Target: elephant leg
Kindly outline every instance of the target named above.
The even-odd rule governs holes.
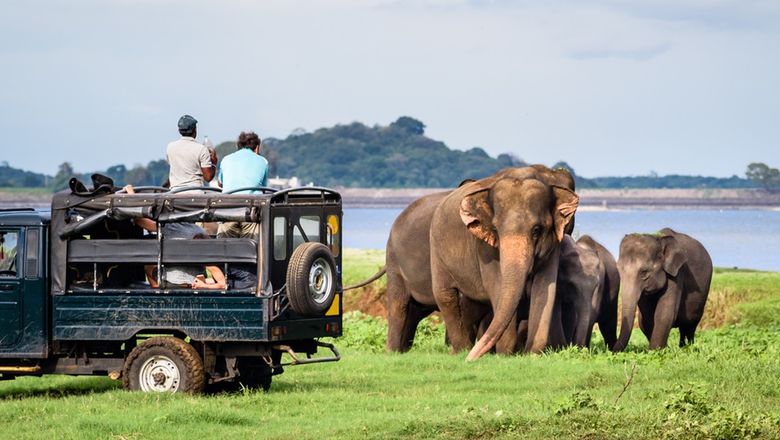
[[[402,333],[402,337],[401,341],[402,345],[402,351],[407,351],[412,347],[417,328],[421,320],[430,315],[433,311],[433,309],[422,305],[413,300],[409,301],[407,317]]]
[[[524,319],[519,322],[518,327],[518,341],[517,341],[519,345],[518,350],[522,349],[526,344],[528,336],[528,319]]]
[[[603,337],[607,347],[612,350],[617,341],[617,312],[618,306],[617,301],[604,304],[598,319],[599,330]]]
[[[680,295],[680,291],[676,283],[670,280],[664,293],[662,293],[656,305],[653,317],[653,328],[649,349],[655,349],[664,348],[667,346],[669,334],[676,320],[679,307]]]
[[[474,344],[469,338],[469,330],[466,326],[461,312],[458,289],[452,288],[436,288],[436,284],[434,280],[434,297],[444,320],[448,336],[452,345],[452,352],[457,352],[471,348]]]
[[[548,262],[534,277],[531,288],[529,312],[528,340],[525,347],[525,351],[536,353],[540,353],[547,347],[557,348],[566,344],[563,332],[560,300],[556,302],[557,279],[560,249],[556,247],[548,258]]]
[[[646,337],[648,341],[650,341],[653,333],[654,324],[655,304],[642,298],[638,305],[639,312],[638,315],[639,326],[641,330]]]
[[[581,347],[588,347],[589,341],[589,336],[592,330],[591,304],[589,300],[590,293],[588,296],[580,295],[577,299],[577,309],[576,326],[573,341],[574,345]]]
[[[681,325],[679,329],[680,331],[680,339],[679,346],[682,347],[688,344],[693,344],[696,325]]]
[[[411,346],[408,333],[409,323],[409,308],[411,297],[407,289],[404,281],[400,274],[388,271],[387,278],[386,304],[388,323],[388,332],[386,346],[386,350],[392,352],[400,352],[407,351]]]
[[[511,318],[508,330],[504,332],[497,342],[495,346],[496,353],[501,354],[515,354],[518,350],[518,333],[509,329],[517,329],[517,314]]]
[[[476,327],[476,340],[479,340],[484,335],[492,321],[493,316],[492,311],[488,308],[487,314],[483,316],[479,322]]]
[[[464,295],[460,295],[460,305],[464,326],[468,331],[469,340],[472,345],[476,341],[478,332],[485,318],[489,315],[492,317],[490,305],[472,300]],[[487,322],[489,326],[489,319]],[[485,331],[487,327],[485,326]]]
[[[574,340],[577,316],[575,308],[570,302],[563,302],[561,305],[561,314],[564,337],[566,344],[572,344]]]

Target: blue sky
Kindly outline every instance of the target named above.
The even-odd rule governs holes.
[[[479,146],[493,155],[509,151],[530,162],[549,164],[565,159],[583,176],[666,174],[742,175],[748,162],[761,161],[780,167],[780,1],[734,1],[610,0],[592,1],[344,0],[326,1],[71,0],[4,2],[0,16],[0,133],[3,147],[0,159],[30,170],[54,173],[59,163],[70,159],[81,172],[123,163],[129,166],[163,157],[165,145],[176,137],[176,119],[185,112],[199,119],[199,132],[216,142],[233,139],[242,130],[255,130],[263,137],[284,137],[299,126],[308,130],[354,121],[386,125],[402,115],[414,116],[428,125],[427,134],[459,150]]]

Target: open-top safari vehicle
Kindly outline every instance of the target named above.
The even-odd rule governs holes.
[[[65,192],[54,195],[51,211],[24,209],[0,211],[0,373],[2,379],[53,373],[76,375],[107,375],[114,379],[122,378],[126,389],[148,391],[199,392],[208,384],[237,382],[269,389],[272,375],[282,373],[282,366],[339,360],[338,350],[317,338],[342,335],[341,278],[342,197],[330,189],[309,187],[283,190],[256,187],[253,194],[225,194],[210,188],[195,188],[176,193],[157,187],[138,188],[134,195],[103,186],[91,192]],[[197,222],[214,225],[218,222],[256,223],[260,233],[250,238],[166,239],[166,226]],[[202,289],[165,283],[166,271],[182,267],[219,267],[227,278],[225,288]],[[139,228],[137,219],[151,219],[157,226],[155,234]],[[312,357],[321,346],[333,352],[326,357]],[[232,279],[234,273],[244,274],[241,284]]]

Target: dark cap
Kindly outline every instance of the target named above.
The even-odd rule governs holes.
[[[193,117],[187,114],[185,114],[179,119],[178,123],[178,127],[179,131],[189,132],[195,129],[197,124],[197,120]]]

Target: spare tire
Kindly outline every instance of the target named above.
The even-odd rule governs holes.
[[[322,316],[331,306],[335,296],[336,286],[336,267],[335,260],[329,248],[322,243],[308,242],[300,245],[294,250],[289,261],[286,277],[286,290],[292,309],[299,314],[306,316]]]

